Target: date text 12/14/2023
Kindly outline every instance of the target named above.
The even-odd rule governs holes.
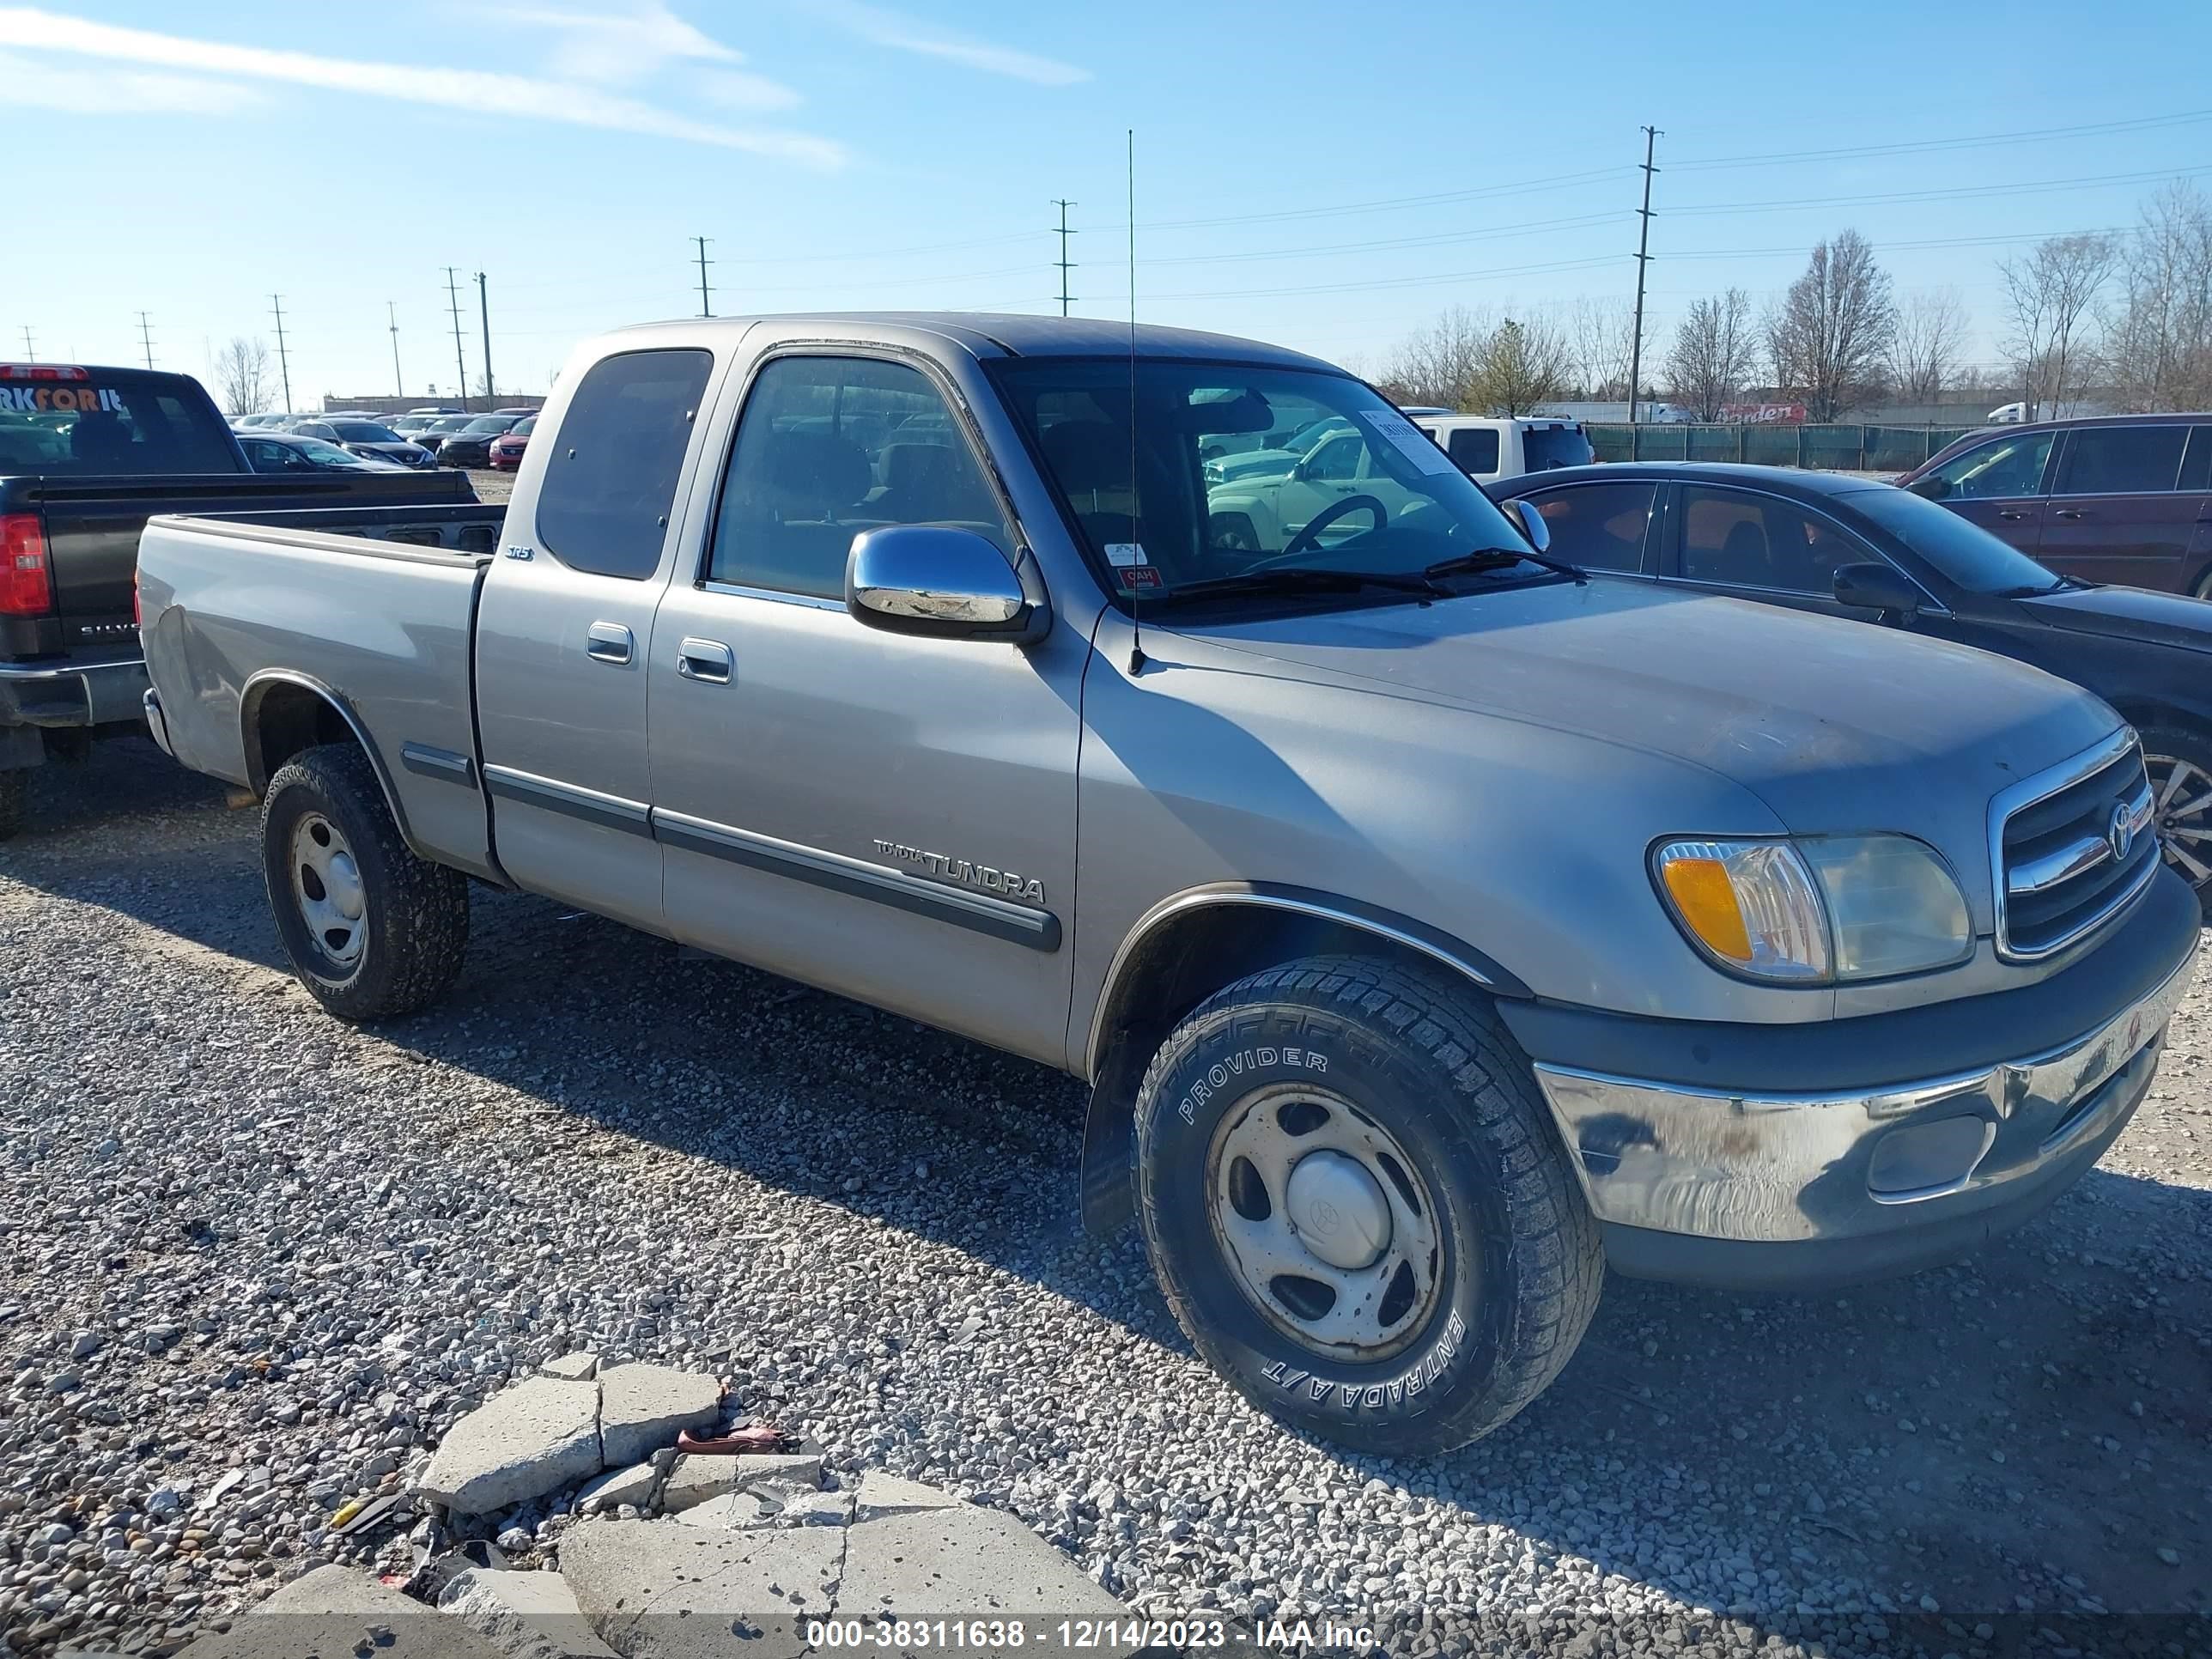
[[[1150,1650],[1304,1652],[1328,1648],[1362,1653],[1374,1645],[1371,1628],[1327,1620],[1271,1619],[1244,1626],[1210,1614],[1146,1618],[895,1618],[808,1620],[804,1624],[805,1641],[811,1649],[875,1650],[891,1652],[1036,1650],[1041,1654],[1134,1653]]]

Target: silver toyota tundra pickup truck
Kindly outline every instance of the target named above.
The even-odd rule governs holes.
[[[139,557],[152,731],[179,762],[261,793],[267,890],[302,983],[341,1018],[398,1017],[447,992],[462,968],[471,880],[534,892],[1027,1055],[1093,1085],[1081,1191],[1094,1224],[1138,1213],[1165,1295],[1196,1348],[1255,1402],[1310,1431],[1384,1454],[1446,1449],[1504,1423],[1559,1372],[1590,1319],[1605,1270],[1729,1286],[1806,1287],[1945,1261],[2039,1212],[2094,1163],[2144,1098],[2198,939],[2198,907],[2160,860],[2136,738],[2098,698],[2033,669],[1966,649],[1576,569],[1546,557],[1540,520],[1507,514],[1370,386],[1320,361],[1237,338],[1035,317],[902,314],[705,320],[624,330],[586,345],[565,368],[507,507],[155,520]],[[1349,434],[1271,475],[1210,480],[1209,456],[1281,444],[1321,422]]]

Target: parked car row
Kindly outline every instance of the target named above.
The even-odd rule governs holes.
[[[243,440],[295,440],[309,441],[246,442],[249,462],[257,471],[346,470],[362,465],[421,470],[438,466],[476,469],[495,465],[490,454],[492,441],[528,422],[534,411],[515,408],[483,415],[424,408],[386,422],[374,416],[339,412],[319,415],[262,414],[237,417],[230,424]],[[511,468],[520,453],[518,447],[509,450],[504,465]]]
[[[1079,1186],[1094,1225],[1138,1217],[1170,1306],[1200,1352],[1265,1410],[1373,1454],[1430,1453],[1492,1431],[1551,1383],[1589,1322],[1607,1269],[1717,1285],[1803,1288],[1948,1261],[2042,1211],[2098,1159],[2147,1095],[2199,942],[2200,904],[2169,859],[2197,791],[2160,733],[2191,714],[2196,601],[2075,586],[1915,494],[1875,483],[1748,470],[1561,467],[1506,480],[1502,507],[1416,422],[1330,364],[1250,341],[1053,318],[840,315],[661,324],[587,343],[566,367],[507,504],[155,518],[138,554],[149,730],[175,759],[262,797],[262,854],[276,933],[301,985],[337,1017],[374,1020],[422,1007],[456,983],[476,882],[538,894],[1063,1068],[1092,1086]]]

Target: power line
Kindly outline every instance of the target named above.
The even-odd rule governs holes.
[[[280,372],[283,392],[283,407],[286,412],[291,412],[294,408],[289,378],[289,358],[281,306],[281,295],[272,295],[272,310],[275,319],[275,329],[280,362]]]
[[[455,268],[447,267],[444,270],[448,279],[449,308],[456,350],[457,371],[459,376],[459,396],[465,412],[469,403],[462,331],[459,311]]]
[[[1055,264],[1060,274],[1060,315],[1068,316],[1072,297],[1068,291],[1069,273],[1074,267],[1068,259],[1068,237],[1073,234],[1067,223],[1067,210],[1077,203],[1065,198],[1054,198],[1060,210],[1058,228],[1060,258]]]
[[[402,398],[405,397],[404,375],[402,372],[394,303],[387,300],[387,310],[394,367],[396,395]]]
[[[1656,140],[1660,130],[1647,125],[1643,129],[1646,136],[1646,157],[1640,167],[1644,174],[1642,206],[1639,210],[1639,240],[1629,386],[1629,424],[1635,426],[1640,382],[1640,370],[1646,278],[1649,261],[1648,239],[1652,211],[1650,206],[1652,180],[1657,170],[1653,163]]]
[[[708,267],[711,262],[705,252],[710,239],[702,235],[693,237],[698,249],[697,258],[702,318],[711,318],[710,290],[708,280]]]
[[[148,313],[142,310],[137,314],[146,366],[149,372],[155,368],[150,336]]]
[[[2012,184],[1965,186],[1834,197],[1780,198],[1761,201],[1697,204],[1670,210],[1677,216],[1703,216],[1781,209],[1845,206],[1913,202],[1927,202],[2035,193],[2132,183],[2159,182],[2212,173],[2212,165],[2192,167],[2029,181]]]
[[[483,339],[483,380],[488,409],[496,404],[490,354],[488,307],[488,289],[486,274],[481,270],[474,274],[474,280],[479,289],[480,310]]]
[[[1241,223],[1273,222],[1379,211],[1391,211],[1446,203],[1519,194],[1536,190],[1617,177],[1623,169],[1615,166],[1511,183],[1417,196],[1280,211],[1146,223],[1144,229],[1169,229],[1206,228]]]
[[[1697,171],[1793,164],[1810,161],[1919,154],[2067,138],[2131,133],[2212,120],[2212,109],[2081,125],[1917,141],[1703,158],[1672,164],[1676,171]]]

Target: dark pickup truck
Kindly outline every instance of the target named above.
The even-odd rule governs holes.
[[[142,731],[147,681],[134,613],[134,575],[139,534],[149,515],[475,501],[462,473],[325,473],[304,479],[254,473],[206,390],[186,374],[112,368],[0,363],[0,841],[22,827],[29,770],[52,758],[81,758],[93,738]]]

